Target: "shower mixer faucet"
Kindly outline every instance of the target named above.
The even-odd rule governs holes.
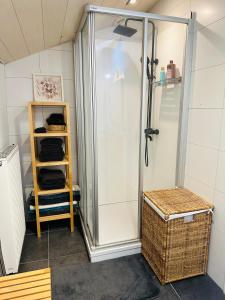
[[[145,132],[145,137],[150,139],[151,142],[153,140],[152,135],[159,135],[159,131],[160,130],[151,128],[147,128],[143,131]]]
[[[156,59],[153,59],[152,63],[156,65],[157,66],[159,62],[159,59],[155,58]]]

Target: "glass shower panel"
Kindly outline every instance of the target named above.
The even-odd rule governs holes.
[[[133,27],[138,31],[131,37],[127,37],[113,32],[118,25],[123,25],[125,21],[124,17],[95,14],[95,43],[96,65],[96,111],[97,115],[96,122],[96,139],[98,155],[97,167],[98,169],[98,203],[99,243],[100,245],[135,239],[138,239],[138,229],[139,155],[140,131],[141,87],[141,66],[142,44],[142,20],[134,22],[130,20],[129,25]]]
[[[84,193],[86,188],[84,186],[84,166],[85,158],[83,148],[84,150],[83,140],[83,136],[82,132],[83,130],[82,109],[82,98],[81,83],[80,79],[81,75],[80,54],[81,56],[80,49],[80,35],[79,35],[74,46],[74,62],[76,67],[75,70],[75,86],[76,108],[77,130],[77,134],[78,156],[78,165],[79,175],[78,182],[80,187],[81,193],[80,206],[80,210],[82,214],[82,215],[84,219],[85,209],[85,205],[86,201],[85,200]]]
[[[93,147],[93,115],[92,108],[91,87],[90,49],[90,15],[89,15],[83,28],[81,32],[82,50],[83,83],[83,104],[84,126],[84,133],[85,155],[85,159],[86,167],[85,165],[86,181],[86,205],[85,222],[88,228],[92,238],[94,234],[93,207],[94,196],[94,186],[93,182],[94,176],[94,170]]]
[[[86,220],[86,213],[87,209],[86,200],[86,174],[85,167],[86,169],[85,156],[85,147],[84,130],[83,97],[82,74],[82,63],[81,40],[81,33],[79,33],[76,40],[74,48],[74,52],[75,74],[75,99],[76,109],[77,131],[77,136],[78,158],[78,181],[80,189],[80,201],[79,206],[83,221]]]
[[[157,28],[156,56],[159,60],[159,64],[157,65],[155,74],[156,78],[156,82],[153,86],[152,124],[153,129],[159,129],[159,136],[153,136],[153,141],[149,143],[149,166],[144,168],[144,190],[151,190],[165,188],[174,188],[176,185],[177,161],[177,151],[179,140],[179,127],[181,115],[182,85],[183,60],[185,49],[185,38],[186,25],[160,21],[154,22]],[[162,84],[159,82],[160,78],[160,71],[162,66],[166,69],[171,59],[176,65],[176,77],[181,78],[173,83],[170,81]],[[148,54],[151,50],[151,40],[150,38],[148,46],[149,47]],[[149,30],[151,30],[151,26],[149,23]]]

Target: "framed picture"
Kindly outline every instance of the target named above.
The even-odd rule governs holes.
[[[33,84],[34,100],[37,101],[48,101],[52,102],[57,101],[64,101],[63,84],[63,80],[61,75],[57,75],[37,74],[33,74]]]

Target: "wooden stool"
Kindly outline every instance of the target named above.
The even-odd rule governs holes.
[[[0,277],[0,300],[12,299],[16,300],[17,299],[22,300],[20,299],[26,300],[51,299],[51,272],[49,267],[45,269],[41,269],[39,270],[12,275]]]

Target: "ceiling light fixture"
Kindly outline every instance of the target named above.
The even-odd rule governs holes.
[[[126,5],[133,4],[137,3],[136,2],[136,0],[128,0],[126,3]]]

